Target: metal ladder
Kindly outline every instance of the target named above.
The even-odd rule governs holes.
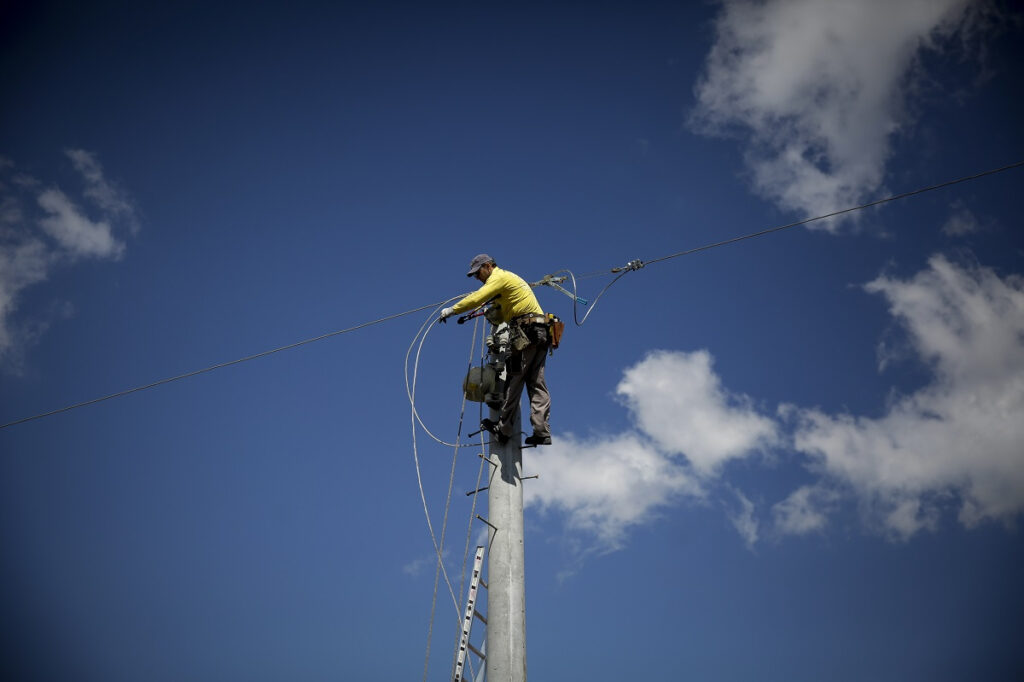
[[[481,576],[482,566],[485,548],[479,545],[476,550],[472,575],[468,592],[457,656],[453,677],[453,682],[466,682],[464,677],[467,651],[471,652],[484,661],[486,657],[485,654],[471,644],[470,637],[474,617],[479,619],[486,627],[487,622],[485,617],[476,608],[479,587],[487,587]]]

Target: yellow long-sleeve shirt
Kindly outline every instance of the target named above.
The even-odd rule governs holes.
[[[497,301],[500,305],[500,314],[502,321],[507,322],[514,318],[527,314],[544,314],[529,284],[519,276],[511,272],[495,267],[485,283],[475,292],[465,297],[453,306],[453,312],[456,314],[475,309],[498,294],[502,295]]]

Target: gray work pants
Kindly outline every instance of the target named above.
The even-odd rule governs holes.
[[[531,411],[530,418],[535,436],[550,436],[549,416],[550,412],[550,396],[546,385],[544,369],[546,362],[548,346],[546,334],[542,334],[538,342],[533,342],[521,352],[521,371],[514,373],[509,372],[506,395],[502,408],[498,427],[501,433],[510,436],[515,413],[519,408],[522,391],[525,384],[530,402]]]

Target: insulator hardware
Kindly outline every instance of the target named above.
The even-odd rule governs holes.
[[[638,270],[644,267],[645,263],[641,259],[636,259],[630,261],[623,266],[611,269],[611,273],[616,273],[626,271],[633,271]]]

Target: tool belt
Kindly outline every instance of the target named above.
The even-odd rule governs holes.
[[[527,314],[516,317],[510,321],[510,344],[513,351],[517,353],[521,352],[532,344],[544,345],[549,341],[548,328],[548,318],[543,314]]]
[[[547,324],[548,320],[544,314],[524,314],[526,315],[521,315],[513,319],[513,323],[523,326],[531,324]]]

